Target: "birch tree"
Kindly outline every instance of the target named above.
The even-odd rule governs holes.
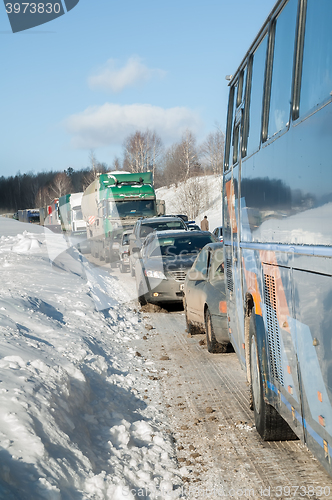
[[[162,152],[163,147],[161,139],[156,132],[147,129],[145,132],[137,131],[126,138],[123,145],[124,153],[124,169],[133,172],[141,172],[152,171],[154,175],[157,167],[159,158]]]
[[[204,142],[201,147],[201,153],[204,159],[204,162],[208,169],[216,175],[222,175],[223,171],[224,151],[224,144],[225,140],[223,132],[217,127],[217,131],[209,134]]]
[[[51,183],[49,187],[49,191],[52,198],[58,198],[64,195],[68,194],[72,192],[72,184],[69,176],[68,176],[65,172],[56,174]]]
[[[182,140],[178,147],[180,165],[179,165],[183,173],[183,180],[187,180],[194,172],[199,166],[199,157],[196,145],[196,139],[192,132],[187,129],[183,135]]]

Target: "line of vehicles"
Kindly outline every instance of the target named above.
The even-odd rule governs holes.
[[[182,302],[186,286],[188,299],[184,303],[188,328],[191,332],[200,331],[206,327],[208,347],[211,352],[219,351],[229,343],[225,328],[226,315],[225,306],[225,291],[223,283],[222,245],[215,243],[222,240],[222,227],[217,227],[212,235],[209,231],[201,231],[199,227],[185,215],[165,215],[165,202],[156,199],[151,172],[138,173],[110,172],[98,176],[83,193],[68,194],[53,200],[51,204],[38,210],[19,211],[19,220],[26,222],[38,222],[55,232],[63,231],[70,240],[82,253],[88,253],[113,267],[119,266],[121,273],[129,272],[135,277],[139,302],[143,304],[147,302],[158,303]],[[186,276],[201,249],[207,244],[212,245],[208,251],[209,261],[204,263],[198,260],[196,272],[192,271],[186,285]],[[38,214],[38,219],[30,217],[31,213]],[[207,304],[209,295],[212,299],[209,308]],[[217,299],[221,293],[222,300]],[[217,266],[217,259],[221,259]]]

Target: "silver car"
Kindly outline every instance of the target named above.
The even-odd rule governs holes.
[[[174,303],[178,302],[182,303],[183,291],[183,287],[186,275],[200,251],[207,243],[211,243],[216,240],[211,233],[200,231],[159,231],[151,233],[146,239],[143,244],[142,250],[139,253],[139,248],[134,249],[137,256],[135,270],[138,299],[141,304],[148,302],[155,303]]]
[[[183,300],[187,326],[189,333],[197,333],[202,331],[206,332],[208,352],[225,352],[230,341],[228,331],[227,316],[226,295],[224,273],[224,255],[222,243],[214,243],[207,245],[203,248],[189,272],[188,271],[184,285],[184,296]]]

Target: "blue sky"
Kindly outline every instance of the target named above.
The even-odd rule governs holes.
[[[89,164],[89,153],[92,148],[98,160],[111,165],[115,155],[121,155],[123,139],[136,130],[149,128],[158,132],[166,146],[180,139],[185,128],[190,128],[201,142],[215,127],[216,121],[224,130],[225,124],[228,89],[225,76],[234,72],[265,19],[275,4],[275,0],[170,0],[166,3],[159,0],[81,0],[76,7],[61,17],[41,26],[12,35],[4,4],[0,5],[1,126],[0,175],[8,176],[31,171],[63,170],[69,167],[79,169]]]

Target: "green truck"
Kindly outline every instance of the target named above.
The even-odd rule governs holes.
[[[165,205],[163,201],[157,200],[153,185],[153,179],[152,172],[137,173],[115,172],[110,172],[98,176],[88,187],[85,191],[82,198],[82,209],[83,217],[87,225],[87,236],[90,241],[91,255],[107,262],[111,262],[112,267],[116,265],[119,258],[119,252],[120,240],[123,232],[133,227],[137,219],[165,214]]]

